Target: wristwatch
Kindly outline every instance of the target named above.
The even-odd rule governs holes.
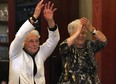
[[[33,24],[38,22],[37,18],[36,20],[34,16],[31,16],[29,19],[29,21]]]
[[[94,35],[98,32],[97,31],[95,28],[92,33],[92,35]]]

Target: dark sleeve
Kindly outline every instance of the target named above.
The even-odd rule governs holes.
[[[58,27],[58,25],[54,24],[56,25],[52,28],[49,28],[50,31],[55,31]]]
[[[91,43],[92,49],[95,53],[106,47],[107,43],[107,40],[106,42],[102,42],[98,40],[93,40]]]
[[[60,55],[66,55],[64,54],[68,53],[69,49],[69,47],[67,43],[67,40],[64,41],[60,44],[59,49]]]

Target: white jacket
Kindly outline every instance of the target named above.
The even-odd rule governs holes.
[[[34,84],[34,79],[36,83],[37,84],[45,84],[44,67],[44,62],[48,56],[52,53],[56,46],[60,38],[58,28],[54,31],[52,31],[48,30],[49,36],[47,37],[49,37],[46,42],[42,45],[41,45],[39,50],[35,57],[35,60],[37,68],[37,72],[34,78],[33,74],[34,64],[32,59],[31,56],[28,55],[23,49],[23,43],[27,34],[34,29],[34,26],[27,20],[21,27],[17,33],[14,40],[13,41],[10,46],[9,55],[10,62],[9,79],[9,84],[30,84]],[[20,83],[19,82],[20,80]]]

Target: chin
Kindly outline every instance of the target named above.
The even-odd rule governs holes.
[[[77,43],[83,45],[85,42],[86,41],[80,41]]]
[[[82,46],[86,43],[84,42],[78,42],[79,45]]]

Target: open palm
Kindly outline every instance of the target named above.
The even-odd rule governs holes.
[[[54,4],[51,4],[50,0],[49,2],[45,4],[44,11],[44,16],[47,21],[53,20],[53,16],[55,10],[56,12],[56,8],[52,8],[54,7]]]

